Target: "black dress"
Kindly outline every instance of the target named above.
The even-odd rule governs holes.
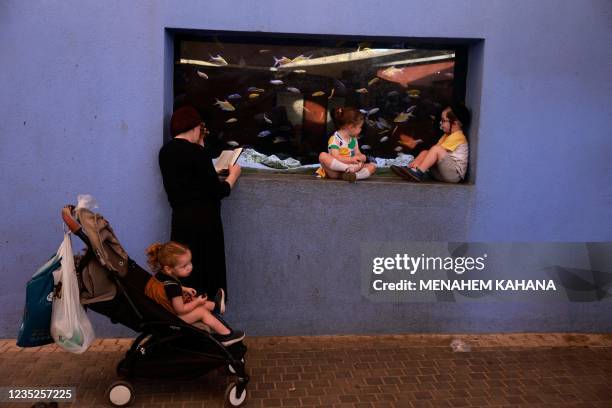
[[[189,247],[192,253],[193,270],[190,276],[182,280],[184,285],[195,288],[199,293],[207,293],[210,299],[214,296],[218,288],[223,288],[227,292],[223,227],[220,212],[221,199],[229,195],[231,191],[229,183],[220,180],[212,163],[212,156],[206,148],[184,139],[175,138],[165,144],[159,152],[159,163],[165,188],[172,211],[171,239]]]

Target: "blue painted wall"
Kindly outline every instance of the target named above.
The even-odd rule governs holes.
[[[85,191],[96,196],[130,255],[144,264],[143,250],[150,242],[168,238],[169,211],[157,167],[157,156],[171,107],[171,37],[166,29],[196,29],[381,36],[483,38],[484,43],[472,48],[468,102],[474,110],[472,186],[423,186],[375,182],[353,185],[304,179],[244,177],[224,206],[230,288],[233,296],[231,318],[253,335],[436,331],[440,332],[555,331],[612,331],[612,311],[603,304],[509,304],[495,305],[439,304],[374,304],[361,297],[356,265],[335,255],[339,251],[356,251],[358,242],[428,240],[521,241],[612,241],[612,138],[611,134],[612,8],[611,1],[456,1],[446,0],[372,2],[368,1],[253,2],[147,1],[90,1],[26,2],[7,0],[0,2],[0,212],[0,275],[6,284],[0,286],[0,337],[15,336],[24,300],[24,285],[34,270],[59,245],[61,238],[60,207]],[[95,318],[100,337],[130,333]]]

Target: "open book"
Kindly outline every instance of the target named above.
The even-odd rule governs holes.
[[[216,160],[214,164],[215,169],[217,173],[222,173],[227,172],[229,167],[235,164],[243,150],[243,148],[237,148],[233,150],[226,150],[222,151],[220,155]]]

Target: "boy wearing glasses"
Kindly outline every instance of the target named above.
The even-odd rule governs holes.
[[[453,105],[444,109],[441,116],[440,128],[444,133],[435,146],[428,150],[423,150],[408,167],[390,166],[393,172],[403,178],[420,182],[424,179],[426,173],[428,169],[435,180],[451,183],[457,183],[464,179],[467,169],[469,149],[468,151],[468,141],[462,130],[469,126],[470,120],[470,113],[464,105]]]

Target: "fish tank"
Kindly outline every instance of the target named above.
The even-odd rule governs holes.
[[[207,31],[175,36],[174,109],[189,103],[199,110],[210,132],[206,140],[207,147],[219,152],[238,147],[244,148],[239,162],[243,168],[261,171],[309,172],[318,165],[318,153],[327,150],[327,140],[334,131],[333,110],[338,107],[351,106],[359,109],[365,114],[365,122],[358,140],[361,151],[380,168],[406,164],[423,149],[431,147],[441,135],[439,124],[441,110],[450,103],[464,101],[467,65],[467,50],[465,46],[451,41],[389,38],[374,38]]]

